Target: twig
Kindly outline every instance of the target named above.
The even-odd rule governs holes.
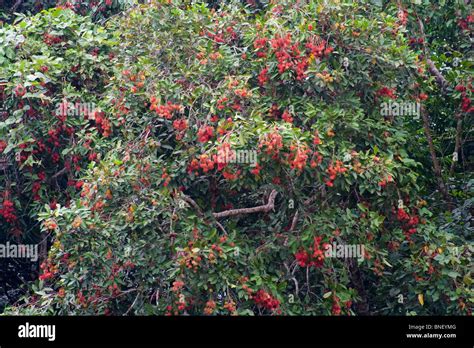
[[[309,267],[306,267],[306,283],[307,289],[306,293],[307,295],[310,291],[309,276]]]
[[[23,0],[17,0],[13,6],[12,5],[11,11],[12,13],[16,12],[16,11],[21,4],[22,4]]]
[[[222,230],[225,235],[227,235],[227,233],[225,229],[221,223],[218,223],[220,222],[216,220],[215,222],[218,227]]]
[[[134,306],[141,293],[139,292],[138,292],[136,297],[135,298],[135,299],[132,304],[128,309],[123,315],[123,316],[127,316],[128,314]]]
[[[462,121],[463,121],[461,112],[456,115],[457,123],[456,129],[455,146],[453,156],[457,156],[459,155],[459,151],[461,147],[462,126]],[[449,175],[451,178],[454,174],[455,167],[458,159],[457,157],[456,160],[453,159],[451,165],[449,173]]]
[[[298,210],[297,210],[292,220],[292,225],[291,223],[290,230],[288,231],[293,231],[295,229],[298,222],[299,213]]]
[[[67,168],[66,167],[62,169],[49,178],[48,182],[50,183],[55,179],[63,174],[67,172]]]
[[[299,286],[298,282],[296,278],[290,270],[290,268],[286,262],[283,263],[283,264],[287,270],[288,274],[290,275],[289,279],[293,280],[293,281],[295,285],[295,295],[298,296],[299,292]]]

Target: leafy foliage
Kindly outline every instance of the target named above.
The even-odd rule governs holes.
[[[470,262],[472,250],[465,232],[469,230],[469,195],[460,196],[463,206],[443,216],[436,207],[430,207],[427,191],[436,185],[418,143],[423,136],[422,125],[411,115],[393,117],[381,114],[382,102],[421,103],[429,110],[435,110],[439,99],[426,96],[437,82],[429,78],[426,62],[407,34],[410,25],[403,11],[390,3],[382,9],[371,1],[277,1],[260,10],[237,2],[214,8],[195,2],[154,1],[146,5],[138,5],[102,26],[66,8],[55,8],[2,29],[0,40],[18,44],[3,51],[0,76],[4,76],[3,100],[9,115],[0,124],[0,139],[5,138],[2,151],[9,164],[3,175],[3,219],[0,232],[19,238],[30,237],[27,230],[39,220],[41,237],[50,236],[51,246],[31,295],[6,313],[39,314],[226,314],[249,315],[278,314],[292,315],[417,314],[469,314],[472,301]],[[333,243],[365,246],[359,260],[324,256],[324,248]],[[464,98],[471,98],[472,88],[465,63],[450,81],[464,81]],[[76,102],[94,104],[94,109],[72,114],[63,111]],[[222,153],[231,157],[238,153],[256,154],[256,161],[222,160]],[[459,107],[451,98],[446,108]],[[5,202],[14,202],[6,215]],[[457,55],[467,54],[462,45]],[[459,91],[450,91],[455,101]]]

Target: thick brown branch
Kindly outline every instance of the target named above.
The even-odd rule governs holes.
[[[448,85],[448,82],[437,68],[434,63],[431,59],[427,58],[426,60],[428,65],[429,72],[435,77],[436,81],[440,87],[440,89],[444,91]]]
[[[433,170],[438,183],[438,187],[440,191],[446,200],[450,202],[450,198],[444,182],[442,178],[442,173],[440,164],[438,159],[436,155],[436,151],[433,143],[430,126],[429,118],[424,108],[422,106],[421,110],[421,114],[423,122],[423,127],[428,144],[433,166]]]
[[[182,195],[182,199],[195,209],[200,218],[204,217],[204,213],[203,212],[199,206],[191,197],[184,195]],[[222,231],[226,236],[227,234],[227,232],[223,226],[223,225],[218,222],[219,221],[214,221],[214,222]]]
[[[190,197],[185,195],[182,195],[182,199],[193,207],[201,217],[204,215],[201,209],[197,203]]]
[[[239,215],[257,213],[262,212],[266,213],[274,209],[275,201],[276,196],[278,192],[276,190],[272,190],[269,197],[267,204],[250,208],[233,209],[217,213],[212,213],[216,219],[230,217]]]
[[[436,66],[433,61],[429,58],[429,54],[428,49],[426,45],[426,35],[425,35],[423,22],[420,17],[419,19],[418,17],[418,24],[423,42],[423,48],[424,54],[426,57],[426,61],[428,65],[428,69],[431,74],[435,77],[436,81],[440,87],[440,88],[443,92],[449,84],[448,82],[441,73]]]

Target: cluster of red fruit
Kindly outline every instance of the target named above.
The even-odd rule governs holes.
[[[466,30],[470,30],[472,26],[472,23],[474,23],[474,15],[471,14],[466,17],[466,19],[459,18],[461,19],[458,20],[458,24],[461,29]]]
[[[48,134],[49,138],[47,140],[49,143],[55,147],[59,147],[60,146],[60,142],[61,128],[57,127],[59,128],[53,128],[48,130]],[[47,151],[48,150],[45,146],[45,148],[42,148]],[[39,146],[39,150],[41,150],[41,145]],[[40,143],[43,144],[42,142]]]
[[[184,286],[185,285],[183,281],[178,280],[174,282],[173,281],[173,285],[171,291],[175,292],[176,293],[180,291]]]
[[[113,285],[110,285],[109,284],[108,289],[112,297],[118,297],[121,293],[121,291],[117,283],[114,282]]]
[[[265,151],[267,155],[272,155],[272,158],[276,159],[279,153],[279,152],[283,147],[282,137],[279,133],[277,128],[275,130],[265,135],[259,144],[259,148],[265,147]]]
[[[77,296],[76,294],[77,300],[77,302],[85,308],[87,307],[88,301],[87,299],[82,292],[83,291],[78,291]]]
[[[281,112],[279,106],[275,103],[269,108],[269,112],[270,117],[276,120],[281,116]]]
[[[256,38],[254,41],[253,45],[257,52],[256,53],[257,57],[262,58],[266,57],[267,55],[266,49],[267,47],[268,39],[264,37],[260,37],[262,38]]]
[[[228,301],[226,301],[223,307],[225,309],[229,311],[229,313],[233,314],[236,310],[236,305],[234,301],[232,300]]]
[[[207,154],[201,154],[198,159],[193,159],[190,164],[189,164],[187,169],[189,173],[193,173],[197,176],[199,168],[203,170],[204,174],[214,169],[215,164],[211,157]]]
[[[293,122],[293,118],[289,112],[288,110],[285,110],[282,115],[282,119],[286,122],[291,123]]]
[[[290,154],[288,158],[290,165],[291,169],[294,169],[300,172],[303,170],[306,165],[308,157],[308,155],[311,151],[307,146],[303,145],[295,146],[296,145],[291,145],[290,147],[290,151],[295,151]]]
[[[177,104],[173,104],[173,103],[169,101],[165,104],[158,104],[157,98],[153,96],[150,100],[151,106],[150,104],[150,109],[151,111],[155,111],[157,115],[166,119],[170,119],[173,117],[173,113],[176,112],[183,113],[185,108],[181,105]]]
[[[15,212],[14,204],[13,202],[7,199],[5,199],[2,204],[2,206],[0,209],[0,216],[2,216],[6,221],[7,222],[11,224],[16,222],[17,220],[17,215],[16,217]]]
[[[40,269],[41,269],[43,273],[39,276],[39,279],[44,281],[50,279],[54,277],[54,275],[58,273],[58,267],[54,265],[53,265],[47,260],[40,265]]]
[[[309,251],[303,249],[296,253],[295,257],[300,267],[309,267],[314,266],[312,267],[318,268],[322,267],[325,258],[324,251],[327,244],[325,243],[321,246],[322,236],[314,237],[314,241],[313,246],[309,248]]]
[[[268,67],[264,67],[261,71],[258,76],[258,79],[259,85],[263,87],[268,81],[269,80],[268,71]]]
[[[59,151],[61,147],[61,136],[64,135],[64,138],[69,138],[74,132],[74,128],[66,125],[66,116],[58,115],[59,123],[55,127],[48,130],[48,136],[46,140],[36,139],[34,143],[23,143],[18,146],[21,151],[16,158],[19,163],[23,163],[32,155],[42,156],[49,155],[52,163],[56,164],[60,162],[61,158]],[[41,185],[46,179],[46,173],[42,171],[37,172],[38,180],[33,183],[32,186],[33,199],[37,201],[40,199],[39,192],[41,189]],[[79,158],[73,155],[74,169],[80,170],[80,166],[78,164]],[[72,167],[70,162],[66,161],[65,166],[68,171],[70,171]],[[31,151],[26,149],[30,146],[34,146]],[[29,165],[28,170],[32,169]]]
[[[204,309],[204,314],[208,315],[212,315],[214,313],[216,306],[216,302],[212,300],[208,300]]]
[[[242,170],[237,170],[236,172],[232,172],[230,168],[228,167],[228,163],[235,159],[236,153],[235,151],[231,149],[231,145],[225,141],[217,147],[217,154],[212,155],[206,154],[201,154],[196,160],[196,158],[192,160],[187,169],[188,173],[193,173],[197,176],[199,169],[202,169],[205,174],[215,168],[219,171],[221,171],[225,179],[230,180],[236,180],[239,176]]]
[[[14,89],[14,91],[15,95],[19,98],[23,97],[26,93],[27,90],[26,89],[22,84],[18,84]]]
[[[146,78],[145,74],[142,72],[137,73],[139,74],[132,74],[130,70],[127,69],[122,71],[122,75],[126,78],[133,84],[131,88],[130,89],[131,93],[136,93],[142,88],[145,86],[145,82]],[[97,53],[95,54],[98,54],[98,50]],[[112,58],[109,59],[113,59],[113,56]],[[124,88],[121,89],[124,90]]]
[[[100,12],[105,12],[107,9],[107,7],[112,7],[113,3],[113,0],[92,0],[87,2],[79,0],[75,0],[71,1],[67,1],[58,6],[58,8],[65,9],[70,9],[84,16],[88,14],[92,10],[97,10]]]
[[[214,128],[211,126],[202,126],[198,131],[197,135],[198,137],[198,141],[202,143],[206,143],[207,142],[213,137],[214,133]]]
[[[165,168],[163,168],[163,171],[161,177],[164,181],[163,182],[163,186],[166,187],[168,186],[171,180],[171,178],[169,174],[167,173],[167,169]]]
[[[179,311],[183,311],[186,309],[187,305],[184,294],[182,294],[181,290],[183,289],[185,284],[180,280],[176,280],[178,281],[173,282],[173,287],[172,285],[171,291],[175,293],[178,298],[178,299],[175,303],[177,306],[177,311],[174,311],[174,315],[178,315],[178,312]],[[168,316],[172,315],[172,312],[173,308],[170,304],[166,309],[167,310],[166,315]]]
[[[173,306],[169,305],[166,308],[165,316],[177,315],[179,314],[178,310],[180,311],[184,311],[186,307],[186,302],[183,301],[185,300],[178,300],[176,302],[178,309],[173,311]]]
[[[339,316],[341,313],[340,299],[336,296],[338,295],[334,295],[333,298],[332,311],[332,315],[337,316]]]
[[[306,57],[302,55],[297,43],[292,44],[291,39],[291,35],[292,34],[288,33],[284,36],[276,35],[271,41],[271,46],[277,59],[278,63],[278,70],[281,75],[286,71],[291,69],[294,70],[297,76],[297,80],[301,80],[305,77],[305,73],[308,65],[308,61]]]
[[[39,201],[41,198],[41,196],[39,194],[40,191],[42,187],[42,185],[40,181],[35,181],[32,185],[33,200],[35,201]]]
[[[406,26],[408,19],[408,11],[404,9],[400,8],[397,14],[398,22],[398,24],[402,26]]]
[[[228,162],[232,162],[236,157],[236,152],[232,149],[230,144],[228,142],[224,142],[218,146],[217,149],[217,156],[212,156],[214,157],[214,161],[217,162],[217,169],[220,171],[225,168],[228,164]]]
[[[411,240],[411,236],[415,233],[417,232],[417,225],[420,223],[419,218],[415,213],[412,215],[408,214],[404,209],[405,208],[398,208],[396,218],[397,216],[397,220],[401,222],[402,226],[403,232],[407,240]]]
[[[7,145],[6,141],[2,140],[0,140],[0,154],[3,153],[4,150],[6,149]]]
[[[334,48],[328,45],[327,41],[324,40],[317,36],[313,36],[315,37],[310,38],[306,44],[306,48],[311,58],[316,58],[320,59],[326,57],[327,57],[333,52]]]
[[[95,310],[98,303],[104,303],[109,302],[109,298],[103,296],[103,287],[96,284],[92,284],[93,289],[85,295],[81,290],[77,294],[77,299],[79,303],[85,307],[90,303]],[[58,292],[58,297],[64,298],[66,291],[64,288],[60,288]],[[109,286],[109,288],[113,289],[113,286]]]
[[[331,309],[332,315],[337,316],[341,315],[342,311],[341,305],[340,303],[341,301],[339,297],[335,294],[334,294],[333,298],[332,311]],[[347,310],[347,314],[350,315],[350,312],[348,311],[352,305],[352,301],[351,300],[347,300],[349,301],[344,302],[344,305]]]
[[[234,90],[235,95],[236,95],[241,98],[246,99],[244,98],[248,98],[252,96],[252,92],[245,88],[238,88]]]
[[[260,164],[256,163],[255,167],[251,170],[251,173],[255,175],[259,175],[262,168],[263,168]]]
[[[390,99],[395,99],[397,98],[395,89],[394,89],[384,86],[385,87],[381,87],[376,93],[376,96],[385,97],[392,98]]]
[[[322,155],[317,151],[314,151],[312,159],[310,163],[310,166],[313,168],[322,163],[322,159],[323,159]],[[319,136],[319,132],[316,130],[314,134],[313,141],[313,145],[317,146],[321,144],[322,144],[322,142]]]
[[[328,187],[332,187],[337,176],[339,174],[345,173],[348,169],[343,166],[343,164],[340,160],[336,160],[336,164],[334,167],[332,162],[331,164],[330,162],[327,172],[329,176],[329,179],[325,181],[325,182]]]
[[[275,298],[270,294],[262,289],[260,289],[254,294],[253,299],[256,304],[266,309],[271,311],[275,311],[279,309],[280,305],[280,301]]]
[[[95,111],[91,114],[94,119],[99,131],[101,132],[104,137],[106,137],[110,136],[111,132],[111,125],[110,121],[106,118],[105,117],[105,113],[102,111]]]
[[[46,33],[43,36],[43,42],[50,46],[61,43],[64,40],[60,37],[56,36]]]
[[[178,119],[174,121],[173,122],[173,128],[179,133],[175,136],[177,140],[181,140],[183,137],[185,132],[188,127],[188,123],[187,120],[183,119]]]
[[[322,163],[323,158],[321,154],[317,151],[314,151],[310,164],[311,168],[315,168],[316,167],[320,164]]]
[[[394,181],[392,176],[390,175],[387,176],[387,177],[379,181],[378,185],[383,188],[389,183],[392,183]]]
[[[268,54],[268,42],[279,64],[277,65],[279,74],[283,74],[287,71],[294,71],[297,80],[303,80],[306,76],[306,72],[309,64],[313,59],[327,57],[333,52],[333,48],[328,45],[326,41],[316,36],[310,38],[305,44],[306,54],[302,53],[297,42],[293,44],[290,32],[285,35],[276,34],[270,41],[264,37],[259,37],[255,39],[253,44],[258,58],[265,58]],[[258,80],[262,87],[268,80],[268,67],[266,67],[259,73]]]
[[[239,178],[242,171],[240,170],[234,171],[236,172],[230,172],[232,171],[228,168],[226,168],[222,173],[223,176],[226,180],[233,181],[237,180]]]
[[[18,154],[15,158],[19,164],[23,164],[29,157],[30,156],[30,152],[25,150],[28,146],[28,143],[23,143],[18,146],[22,151],[19,152],[19,156]],[[51,151],[50,152],[51,154]]]
[[[455,91],[461,92],[462,103],[461,104],[461,109],[466,113],[472,113],[474,110],[474,106],[471,106],[471,99],[468,97],[467,92],[468,88],[472,94],[474,91],[474,89],[471,83],[469,83],[467,87],[463,85],[460,84],[455,87]]]
[[[211,250],[209,251],[208,258],[211,263],[215,262],[216,258],[216,253],[215,255],[216,252],[218,256],[221,257],[223,256],[224,252],[222,248],[219,244],[224,244],[227,240],[227,236],[222,236],[221,238],[220,236],[218,243],[216,244],[212,244],[211,246]],[[232,242],[228,244],[232,247],[236,245]]]
[[[215,24],[214,32],[208,31],[210,30],[205,31],[201,31],[200,35],[202,36],[206,36],[211,39],[216,43],[221,44],[225,43],[229,44],[234,40],[238,39],[238,35],[237,33],[232,26],[227,26],[224,30],[223,28],[219,28],[219,21],[217,20],[216,19]]]
[[[242,277],[240,280],[240,281],[242,284],[242,289],[246,292],[249,297],[253,297],[254,290],[247,285],[247,283],[249,280],[249,278],[247,277]]]
[[[423,45],[424,41],[424,39],[422,38],[411,37],[409,40],[409,45],[413,48],[417,46],[418,45]]]

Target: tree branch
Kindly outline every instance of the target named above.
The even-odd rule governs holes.
[[[204,214],[198,204],[190,197],[183,194],[182,197],[182,199],[193,207],[198,213],[201,217],[205,215]]]
[[[450,197],[446,188],[446,186],[442,178],[442,173],[440,164],[438,159],[436,155],[436,151],[434,146],[430,127],[429,118],[424,108],[425,107],[421,107],[421,114],[423,122],[423,127],[428,144],[433,166],[433,170],[438,183],[438,187],[445,199],[449,202],[451,201]]]
[[[283,264],[287,271],[289,279],[293,281],[295,286],[295,296],[298,296],[299,292],[299,284],[295,276],[294,277],[294,272],[292,272],[291,273],[290,268],[287,263],[288,262],[284,262]],[[298,266],[295,266],[295,270],[297,268]]]
[[[182,199],[195,209],[198,214],[200,217],[204,217],[204,214],[202,210],[196,202],[190,197],[183,194],[182,197]],[[222,231],[225,235],[227,235],[227,231],[225,229],[222,224],[217,221],[215,221],[215,223]]]
[[[256,213],[260,212],[264,212],[266,213],[274,209],[275,199],[278,193],[275,189],[271,191],[267,204],[250,208],[233,209],[217,213],[213,213],[213,215],[216,219],[230,217],[239,215]]]
[[[297,210],[292,220],[292,223],[290,227],[289,231],[293,231],[296,227],[298,222],[299,214],[298,210]]]
[[[428,69],[431,74],[435,77],[436,81],[440,87],[441,91],[445,91],[446,87],[448,87],[449,83],[448,82],[441,73],[438,69],[434,63],[429,57],[429,53],[426,44],[426,36],[424,30],[424,26],[422,20],[418,16],[418,24],[421,34],[421,36],[423,40],[423,49],[427,64],[428,64]]]
[[[23,0],[17,0],[13,6],[12,5],[11,11],[12,13],[16,12],[16,11],[21,4],[22,4]]]
[[[436,81],[440,87],[440,88],[443,92],[449,84],[448,82],[437,68],[434,63],[430,58],[426,58],[426,59],[430,73],[435,77]]]

